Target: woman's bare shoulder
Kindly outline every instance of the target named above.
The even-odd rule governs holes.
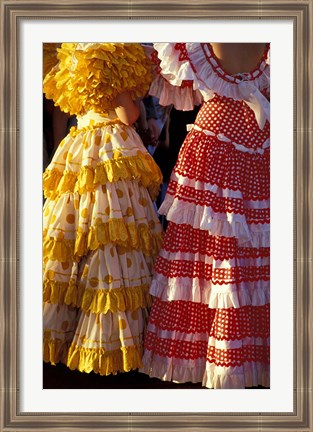
[[[211,43],[212,48],[215,54],[224,70],[231,74],[241,73],[250,71],[257,67],[263,55],[266,48],[266,43]]]

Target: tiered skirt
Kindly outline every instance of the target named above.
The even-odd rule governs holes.
[[[166,198],[160,209],[160,214],[165,214],[169,222],[162,248],[155,265],[155,272],[150,292],[155,297],[145,339],[145,349],[141,371],[153,377],[176,382],[202,382],[203,386],[210,388],[241,388],[259,386],[269,387],[270,381],[270,205],[270,155],[268,138],[256,148],[239,145],[227,137],[205,130],[205,124],[198,123],[189,133],[182,147],[168,187]]]
[[[162,230],[152,202],[158,193],[161,177],[160,171],[144,147],[134,128],[124,125],[115,118],[114,113],[99,115],[91,112],[78,120],[78,128],[72,128],[69,134],[60,144],[44,175],[44,190],[46,198],[43,211],[43,320],[44,332],[43,339],[44,361],[52,363],[63,362],[70,368],[85,372],[94,372],[105,375],[128,371],[141,366],[143,336],[145,331],[151,302],[149,291],[154,261],[162,243]]]

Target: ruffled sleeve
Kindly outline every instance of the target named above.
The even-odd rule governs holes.
[[[193,109],[195,105],[201,104],[203,100],[201,93],[197,90],[196,82],[197,78],[193,70],[187,54],[184,48],[186,44],[180,43],[154,43],[155,52],[152,56],[153,60],[156,65],[156,75],[151,85],[149,93],[159,99],[160,104],[165,106],[173,104],[176,109],[185,111]]]
[[[148,91],[152,78],[150,61],[143,48],[140,44],[108,43],[83,43],[79,44],[63,43],[58,52],[59,66],[53,69],[44,80],[44,91],[48,99],[53,99],[55,105],[59,106],[62,111],[77,115],[82,115],[91,110],[101,113],[112,108],[113,99],[119,94],[125,91],[129,91],[133,99],[144,96]]]
[[[57,48],[61,45],[57,43],[43,43],[43,78],[46,78],[45,77],[50,70],[54,67],[55,67],[59,60],[58,61],[57,52]]]
[[[176,109],[185,110],[190,110],[199,103],[210,100],[216,94],[237,100],[244,100],[254,112],[259,125],[262,129],[266,121],[270,119],[270,112],[269,101],[267,96],[269,92],[270,74],[268,48],[266,49],[258,67],[253,72],[234,75],[229,75],[222,69],[215,56],[211,44],[193,43],[157,43],[153,45],[157,53],[160,71],[150,87],[150,94],[158,97],[162,105],[174,105]]]

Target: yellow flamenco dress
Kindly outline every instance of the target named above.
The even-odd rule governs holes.
[[[45,78],[45,77],[50,71],[58,62],[57,51],[61,44],[55,43],[43,43],[43,65],[42,63],[43,79]]]
[[[161,173],[133,127],[127,126],[118,120],[112,104],[113,99],[122,91],[129,91],[133,98],[145,95],[151,81],[150,65],[143,48],[138,44],[85,43],[81,44],[63,44],[58,51],[58,64],[44,78],[44,92],[62,111],[77,115],[77,128],[73,128],[60,144],[44,174],[43,184],[46,198],[43,211],[43,291],[44,361],[53,364],[61,361],[69,367],[87,373],[93,371],[102,375],[128,371],[141,367],[143,334],[146,326],[151,299],[149,292],[152,267],[162,241],[162,229],[157,217],[152,201],[157,195],[161,181]]]

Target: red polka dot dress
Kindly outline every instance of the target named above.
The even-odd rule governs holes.
[[[191,43],[181,44],[154,44],[160,63],[160,74],[151,86],[151,92],[165,105],[172,103],[179,109],[191,109],[196,103],[202,103],[202,107],[183,144],[169,184],[166,197],[159,211],[167,217],[169,223],[161,251],[155,264],[153,281],[150,290],[154,300],[145,339],[145,348],[142,372],[164,380],[179,382],[201,382],[207,388],[242,388],[261,385],[269,387],[270,329],[270,161],[269,139],[270,135],[269,114],[269,48],[268,44],[258,66],[251,72],[230,76],[222,69],[210,44]]]

